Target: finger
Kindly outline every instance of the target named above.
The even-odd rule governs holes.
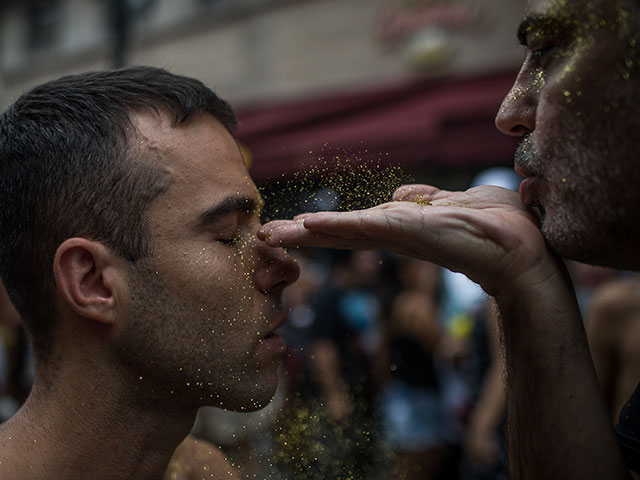
[[[288,246],[301,246],[307,244],[314,239],[315,235],[305,228],[302,220],[278,220],[263,225],[259,230],[257,235],[259,239],[264,241],[268,245],[273,247]]]
[[[293,219],[294,220],[301,220],[307,217],[312,216],[316,213],[311,212],[307,212],[295,216]]]
[[[412,202],[393,202],[364,210],[351,212],[321,212],[305,218],[303,222],[304,228],[316,236],[304,236],[300,230],[289,229],[285,232],[281,231],[276,238],[289,245],[321,246],[339,248],[388,250],[437,263],[451,269],[458,270],[467,257],[460,254],[460,249],[467,251],[476,251],[481,248],[493,248],[486,238],[485,232],[473,220],[473,211],[451,207],[434,208],[418,205]]]
[[[364,249],[368,248],[383,249],[392,249],[403,229],[398,224],[403,220],[398,219],[399,215],[395,214],[396,220],[390,207],[394,204],[384,204],[379,206],[368,209],[350,212],[320,212],[305,218],[303,222],[305,229],[317,234],[322,234],[334,239],[339,239],[337,248]],[[333,245],[322,245],[331,247]]]
[[[420,203],[421,200],[427,202],[431,200],[436,194],[441,191],[437,188],[429,185],[416,184],[406,185],[400,187],[393,193],[393,201],[411,201]]]
[[[296,231],[304,232],[305,230],[302,220],[275,220],[262,225],[257,232],[257,236],[260,240],[264,241],[269,245],[274,247],[272,239],[274,233],[282,230],[295,232]]]
[[[290,220],[273,220],[261,226],[257,233],[258,238],[263,241],[268,239],[272,235],[274,231],[282,229],[293,232],[304,228],[303,220],[325,212],[316,213],[308,212],[296,216]]]
[[[270,222],[262,226],[258,233],[258,237],[270,246],[275,247],[298,247],[303,246],[326,247],[344,249],[365,249],[376,248],[380,246],[380,239],[374,240],[371,235],[365,234],[361,225],[365,224],[364,220],[371,220],[370,216],[376,216],[376,209],[354,212],[323,212],[311,214],[300,220],[283,220]]]
[[[358,224],[362,215],[368,210],[360,210],[362,211],[344,212],[319,212],[312,215],[305,216],[302,220],[304,227],[309,230],[324,231],[328,230],[330,232],[340,228],[341,225],[351,226],[352,228]]]
[[[318,232],[314,232],[307,230],[302,230],[283,227],[275,230],[270,235],[265,241],[269,246],[276,247],[315,247],[339,249],[376,249],[377,246],[368,241],[362,240],[355,241],[341,236]]]

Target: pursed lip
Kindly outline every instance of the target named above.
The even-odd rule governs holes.
[[[284,325],[286,318],[284,311],[280,310],[275,314],[273,323],[270,329],[264,332],[264,334],[260,335],[258,341],[259,345],[265,346],[272,351],[282,353],[286,350],[287,346],[283,337],[276,332],[281,327]]]
[[[533,173],[532,171],[522,165],[516,164],[513,169],[519,176],[523,177],[518,189],[518,192],[521,203],[527,207],[533,214],[539,227],[541,226],[542,218],[542,208],[540,204],[539,194],[541,178]]]
[[[515,165],[514,163],[514,170],[516,174],[526,179],[532,177],[537,176],[527,168],[520,164],[516,163]]]
[[[271,335],[275,335],[277,330],[283,326],[284,325],[286,321],[286,317],[285,312],[281,310],[278,314],[276,318],[276,322],[273,324],[272,328],[267,331],[263,336],[263,338]]]

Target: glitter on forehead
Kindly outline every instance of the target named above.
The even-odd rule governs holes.
[[[624,1],[600,2],[568,2],[564,0],[547,1],[542,9],[529,12],[521,24],[518,33],[519,40],[528,47],[529,52],[520,75],[501,107],[501,113],[505,114],[510,106],[529,100],[534,101],[544,92],[545,98],[557,104],[559,108],[571,109],[573,117],[583,117],[582,108],[591,96],[585,96],[580,103],[578,99],[589,86],[605,81],[607,76],[614,81],[627,81],[637,77],[637,35],[635,26],[638,22],[637,13],[629,11],[629,5]],[[600,104],[605,113],[616,107],[614,100],[606,100]],[[613,85],[610,92],[612,98],[618,95]],[[610,66],[602,66],[601,60]],[[553,88],[546,89],[551,83]]]

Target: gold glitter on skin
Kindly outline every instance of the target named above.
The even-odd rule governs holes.
[[[532,87],[535,89],[537,94],[543,89],[546,83],[546,78],[544,72],[542,68],[538,67],[535,71],[533,75]]]
[[[614,32],[622,39],[627,38],[631,32],[630,13],[617,1],[613,18],[607,20],[600,8],[593,2],[589,2],[582,6],[586,11],[583,19],[572,15],[567,0],[547,1],[548,7],[525,18],[518,31],[518,38],[523,45],[527,46],[528,52],[522,71],[529,77],[529,81],[516,82],[513,89],[508,93],[506,100],[511,103],[525,100],[531,94],[547,96],[551,94],[544,91],[548,81],[549,71],[554,71],[553,75],[558,78],[553,81],[564,80],[575,74],[577,65],[585,66],[583,59],[593,48],[601,32]],[[633,38],[628,41],[629,48],[623,64],[618,72],[614,71],[614,76],[627,80],[631,78],[630,70],[635,64],[637,40]],[[565,106],[572,106],[583,93],[581,86],[582,76],[576,76],[573,80],[576,90],[565,87],[562,91]],[[619,106],[613,101],[602,106],[604,114]],[[579,118],[583,113],[575,107],[572,113]],[[558,62],[562,62],[559,70],[552,67]],[[502,104],[500,113],[504,113],[505,103]]]
[[[412,202],[416,203],[420,205],[426,206],[430,206],[433,204],[427,199],[422,197],[419,197],[412,199]]]
[[[596,8],[593,2],[588,2],[584,7],[587,11],[586,22],[568,14],[567,4],[566,0],[549,1],[549,7],[541,13],[527,17],[518,33],[519,41],[531,50],[525,63],[531,63],[533,67],[529,74],[530,82],[522,82],[510,91],[507,98],[511,101],[522,99],[533,91],[539,95],[546,85],[547,79],[546,66],[561,59],[564,63],[559,74],[561,80],[574,73],[577,65],[581,64],[582,59],[593,47],[600,31],[615,31],[621,38],[628,37],[630,30],[630,13],[617,2],[615,20],[606,20]],[[632,38],[629,42],[629,51],[624,62],[614,74],[626,80],[631,78],[631,69],[635,63],[637,41]],[[565,103],[570,105],[574,100],[572,90],[564,89]],[[576,86],[582,81],[578,76],[575,80]],[[575,97],[580,95],[575,91]]]
[[[153,259],[137,263],[131,281],[140,289],[133,292],[132,310],[144,312],[162,327],[164,339],[150,327],[135,333],[145,337],[145,342],[160,345],[154,350],[163,352],[162,365],[142,365],[138,372],[139,391],[148,391],[153,387],[154,375],[161,375],[162,391],[152,393],[161,401],[165,397],[200,405],[213,405],[241,410],[256,410],[269,402],[277,383],[277,367],[281,353],[262,340],[286,313],[281,309],[278,279],[293,271],[293,264],[282,252],[265,248],[256,240],[261,202],[256,189],[238,155],[236,142],[218,122],[207,116],[200,117],[183,130],[163,124],[161,132],[156,131],[156,118],[151,115],[149,120],[153,125],[154,140],[164,154],[162,162],[174,171],[172,187],[149,211],[158,236]],[[174,149],[177,143],[192,150],[188,154]]]
[[[546,238],[556,251],[567,253],[578,243],[583,251],[592,250],[598,240],[594,238],[592,247],[584,243],[586,225],[598,219],[599,223],[610,225],[623,214],[619,205],[637,204],[630,192],[634,189],[630,178],[616,195],[604,194],[601,186],[616,176],[617,165],[628,165],[638,155],[629,155],[629,139],[634,138],[639,127],[633,99],[637,95],[638,65],[637,39],[640,31],[637,6],[626,0],[528,0],[520,39],[527,47],[526,57],[513,89],[501,107],[497,122],[504,133],[525,134],[534,148],[524,145],[520,148],[520,163],[533,175],[540,179],[530,202],[543,208],[542,228]],[[575,205],[581,205],[582,218],[575,218]],[[587,258],[588,253],[580,253],[581,258]]]
[[[538,40],[542,42],[555,42],[560,44],[561,49],[553,54],[557,56],[571,56],[570,60],[564,67],[561,75],[562,79],[575,70],[575,66],[588,51],[592,49],[599,36],[599,32],[615,32],[621,40],[625,41],[633,34],[630,13],[619,1],[615,1],[615,13],[612,19],[604,18],[604,13],[601,6],[596,6],[596,2],[588,2],[583,7],[587,10],[586,21],[581,21],[565,13],[568,9],[567,0],[558,0],[550,3],[548,13],[544,16],[543,24],[536,27],[542,30],[534,32],[533,44]],[[619,66],[620,70],[613,73],[627,80],[631,78],[631,72],[637,53],[637,41],[634,37],[628,40],[629,47],[623,64]],[[567,35],[570,39],[569,44],[563,45],[563,40]],[[544,24],[555,23],[551,28]],[[526,34],[530,32],[531,28],[527,28]]]

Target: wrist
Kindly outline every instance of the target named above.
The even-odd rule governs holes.
[[[569,296],[574,299],[573,287],[569,275],[562,259],[556,256],[549,251],[546,255],[542,255],[526,267],[512,272],[502,281],[495,285],[492,295],[502,310],[514,307],[525,309],[528,302],[539,303],[543,298],[548,303],[556,299]]]

